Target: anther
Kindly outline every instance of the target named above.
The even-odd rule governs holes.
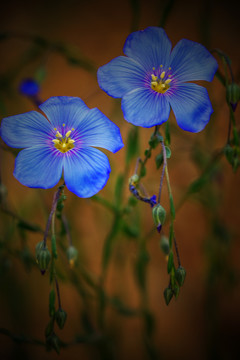
[[[72,131],[70,130],[66,133],[65,137],[66,136],[67,139],[70,135]]]
[[[165,76],[165,71],[163,71],[160,76],[162,80]]]
[[[58,131],[56,133],[56,137],[58,137],[62,138],[62,134]]]

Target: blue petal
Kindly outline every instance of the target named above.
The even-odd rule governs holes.
[[[208,122],[213,111],[208,95],[207,91],[204,87],[197,85],[193,83],[184,83],[178,85],[177,89],[175,94],[169,97],[169,101],[175,115],[178,125],[184,130],[192,132],[199,132],[205,127]]]
[[[33,147],[21,150],[16,159],[14,173],[15,178],[21,183],[26,186],[36,188],[43,188],[45,189],[50,188],[56,185],[60,179],[62,173],[63,163],[63,158],[60,154],[60,152],[58,156],[55,151],[53,153],[49,147]]]
[[[86,114],[89,109],[85,103],[81,99],[77,97],[60,96],[58,97],[51,97],[38,107],[45,113],[49,120],[53,125],[59,129],[64,124],[68,125],[68,128],[75,128],[77,125]]]
[[[119,56],[111,61],[107,64],[99,68],[97,73],[99,86],[104,90],[107,94],[116,98],[121,97],[127,92],[131,91],[137,87],[142,86],[146,73],[142,66],[134,60],[123,56]]]
[[[186,39],[181,39],[174,48],[171,54],[171,61],[170,65],[172,69],[173,78],[177,78],[181,82],[189,81],[200,80],[212,81],[214,75],[218,67],[217,61],[215,59],[208,51],[205,47],[200,44],[194,42]]]
[[[169,115],[170,111],[170,106],[164,94],[157,93],[147,88],[138,88],[128,93],[123,97],[122,102],[122,110],[124,114],[124,118],[129,122],[135,125],[140,126],[147,127],[151,127],[155,125],[159,125],[168,120]]]
[[[37,95],[40,89],[40,87],[36,80],[35,80],[31,78],[26,78],[20,83],[19,87],[19,91],[24,95],[29,96],[33,96]]]
[[[109,163],[108,159],[105,154],[98,150],[90,147],[82,149],[78,152],[74,152],[67,156],[64,157],[64,177],[66,184],[67,188],[78,196],[84,198],[91,197],[103,188],[108,180],[111,169]]]
[[[79,139],[81,146],[92,146],[101,147],[111,151],[115,153],[117,151],[121,149],[124,145],[122,142],[122,140],[119,128],[106,117],[102,112],[95,108],[88,111],[86,115],[75,129],[78,133]]]
[[[123,51],[128,56],[134,59],[144,66],[145,70],[150,70],[154,67],[158,67],[162,64],[164,69],[169,66],[171,48],[172,46],[170,41],[167,36],[165,31],[161,28],[155,27],[149,27],[144,30],[135,32],[129,35],[125,43]]]
[[[31,111],[26,113],[12,116],[3,119],[1,125],[1,136],[6,144],[12,147],[19,148],[23,148],[33,146],[45,146],[46,142],[51,134],[52,128],[50,124],[45,117],[41,114],[35,111]]]

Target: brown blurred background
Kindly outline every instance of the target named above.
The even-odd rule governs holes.
[[[187,270],[186,281],[177,300],[173,299],[168,307],[164,304],[163,291],[168,284],[166,260],[159,247],[159,235],[154,233],[149,237],[147,245],[150,257],[147,274],[149,298],[149,306],[156,320],[153,338],[157,350],[163,359],[235,359],[237,355],[240,323],[239,247],[239,170],[235,175],[229,165],[223,157],[217,176],[213,179],[214,205],[202,205],[196,198],[187,200],[177,213],[175,227],[182,264]],[[132,1],[73,1],[24,1],[8,1],[0,5],[0,32],[38,36],[70,46],[72,52],[83,55],[99,67],[122,53],[124,41],[134,26],[143,29],[148,26],[159,26],[167,1],[140,1],[139,18],[132,10]],[[124,143],[131,126],[123,118],[119,104],[99,89],[95,76],[78,66],[72,66],[63,55],[51,50],[40,52],[31,62],[26,59],[33,46],[29,41],[20,37],[13,37],[0,43],[1,60],[0,75],[13,74],[11,81],[1,93],[1,117],[33,110],[33,103],[18,93],[18,84],[23,78],[32,76],[39,67],[44,66],[47,73],[42,85],[40,95],[42,100],[58,95],[79,96],[91,107],[97,107],[120,127]],[[240,73],[239,28],[239,14],[233,1],[186,1],[175,1],[166,20],[165,29],[174,46],[180,39],[185,38],[205,44],[209,49],[220,48],[232,59],[232,67],[238,81]],[[48,276],[42,276],[35,266],[29,271],[11,254],[3,259],[7,269],[1,277],[0,314],[0,328],[5,328],[16,334],[22,334],[44,340],[44,329],[48,321],[48,296],[50,288]],[[172,157],[169,162],[170,177],[175,200],[177,204],[187,187],[199,174],[199,169],[192,162],[192,144],[199,146],[208,154],[225,145],[227,136],[228,111],[223,88],[215,78],[213,83],[207,85],[215,112],[206,130],[199,134],[187,134],[174,125],[176,120],[171,116],[171,123],[174,129],[172,140]],[[70,223],[74,245],[79,249],[79,258],[87,269],[97,277],[100,273],[101,255],[104,239],[111,226],[112,215],[100,205],[90,200],[79,199],[66,189],[67,199],[64,211]],[[54,189],[44,190],[25,188],[13,178],[14,158],[10,152],[1,151],[1,167],[2,181],[8,188],[8,205],[21,216],[44,227],[51,205]],[[140,296],[134,277],[134,265],[137,254],[136,242],[121,237],[116,244],[107,279],[107,291],[109,295],[117,295],[132,308],[139,306]],[[109,307],[107,314],[106,329],[112,336],[116,359],[133,359],[144,360],[149,358],[144,344],[142,319],[138,317],[123,317]],[[27,359],[100,359],[98,349],[90,344],[73,345],[61,350],[59,356],[53,351],[49,353],[41,346],[12,341],[9,337],[0,334],[0,359],[13,359],[23,357]],[[69,315],[64,330],[57,332],[63,341],[72,342],[75,335],[83,332],[81,317],[84,302],[67,278],[59,283],[63,307]],[[116,154],[108,154],[111,163],[112,173],[106,187],[100,194],[111,201],[117,174],[124,171],[125,148]],[[10,249],[21,247],[21,241],[14,227],[14,219],[1,213],[1,238],[8,236]],[[143,181],[150,193],[157,193],[160,175],[155,169],[154,160],[150,158],[147,176]],[[151,210],[142,202],[138,207],[142,234],[148,233],[152,228]],[[153,129],[140,129],[140,156],[142,156]],[[212,226],[217,217],[219,224],[228,230],[227,241],[220,226],[220,242],[213,237]],[[26,241],[33,254],[37,242],[42,239],[40,234],[29,233]],[[90,316],[96,325],[96,304],[91,300]],[[167,188],[164,183],[163,203],[168,209]],[[135,165],[134,160],[128,175],[133,173]],[[62,259],[62,267],[68,268],[67,262]],[[236,112],[236,118],[239,123],[239,107]],[[128,197],[127,184],[124,195]]]

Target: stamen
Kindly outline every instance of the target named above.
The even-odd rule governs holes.
[[[54,139],[51,141],[55,144],[60,144],[60,140],[56,139]]]
[[[163,71],[160,76],[162,80],[165,76],[165,71]]]
[[[71,139],[68,139],[68,143],[71,144],[75,143],[75,140]]]
[[[161,94],[164,94],[170,88],[170,84],[172,80],[172,76],[171,74],[167,75],[167,79],[165,81],[166,71],[159,70],[159,75],[151,74],[151,89]],[[160,65],[160,68],[164,67],[162,66],[164,65]],[[169,70],[171,69],[170,67]]]
[[[65,137],[66,136],[67,139],[70,135],[72,131],[70,130],[66,133]]]
[[[62,134],[58,131],[56,133],[56,137],[58,137],[62,138]]]

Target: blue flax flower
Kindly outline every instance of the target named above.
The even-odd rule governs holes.
[[[178,125],[184,130],[192,132],[200,132],[208,122],[213,111],[206,88],[191,82],[201,80],[211,81],[218,67],[216,60],[203,46],[195,42],[184,39],[180,40],[171,52],[172,45],[163,28],[149,27],[147,29],[130,34],[125,43],[123,51],[126,56],[119,56],[98,69],[98,81],[101,88],[111,96],[117,98],[122,98],[122,108],[125,119],[132,124],[145,127],[150,127],[164,123],[168,120],[171,107],[175,115]]]
[[[14,175],[19,182],[29,187],[40,188],[50,188],[56,185],[64,172],[64,178],[67,188],[80,197],[91,197],[104,187],[108,179],[111,170],[107,156],[95,147],[105,148],[115,153],[123,147],[119,128],[97,109],[89,109],[79,97],[52,97],[39,106],[46,117],[36,111],[32,111],[22,114],[8,117],[3,119],[1,125],[1,136],[7,145],[17,148],[24,148],[17,156],[15,164]]]
[[[20,93],[26,96],[35,96],[39,93],[40,87],[40,86],[37,81],[31,78],[27,78],[23,80],[22,80],[19,86],[19,89]]]

